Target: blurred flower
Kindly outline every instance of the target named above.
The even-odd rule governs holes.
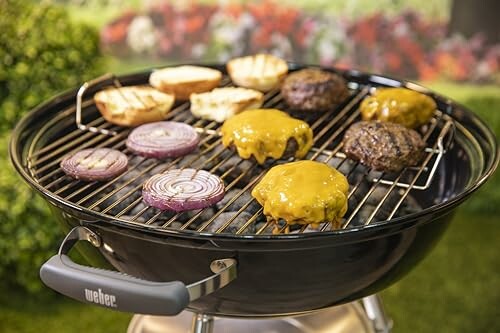
[[[140,53],[152,51],[157,41],[157,38],[154,27],[153,22],[150,17],[146,16],[136,16],[131,22],[128,28],[127,33],[127,43],[134,52]]]
[[[500,58],[500,45],[486,46],[480,34],[467,39],[462,36],[447,36],[446,22],[426,18],[414,11],[406,11],[390,16],[378,13],[350,20],[323,14],[313,15],[289,5],[284,5],[272,0],[264,0],[257,2],[244,2],[220,1],[218,5],[214,5],[190,1],[175,5],[170,2],[155,2],[145,14],[128,12],[104,27],[101,33],[101,41],[105,50],[114,54],[132,56],[147,53],[152,55],[180,60],[198,59],[226,61],[233,57],[259,52],[268,52],[290,60],[345,68],[352,67],[399,77],[427,80],[441,78],[463,81],[499,82]]]

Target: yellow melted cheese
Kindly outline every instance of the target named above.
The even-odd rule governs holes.
[[[335,169],[323,163],[312,161],[299,161],[272,167],[252,191],[252,196],[263,206],[265,215],[275,221],[282,219],[289,224],[304,224],[339,221],[347,211],[347,198],[349,186],[346,177]]]
[[[286,113],[276,109],[256,109],[242,112],[225,121],[221,129],[223,145],[227,147],[233,145],[235,146],[238,153],[241,158],[248,159],[253,155],[259,164],[263,164],[268,156],[277,160],[282,157],[285,152],[288,141],[293,138],[297,143],[297,148],[295,152],[295,157],[300,158],[304,157],[312,146],[313,142],[313,132],[307,123],[301,120],[293,118]]]
[[[364,99],[360,107],[363,120],[377,120],[398,123],[409,128],[416,128],[428,122],[436,109],[436,103],[432,98],[418,92],[403,88],[379,88],[374,95]]]

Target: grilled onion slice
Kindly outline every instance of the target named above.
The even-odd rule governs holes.
[[[200,138],[194,128],[189,125],[183,123],[170,121],[165,121],[146,124],[135,128],[128,136],[126,144],[129,150],[141,156],[156,158],[162,158],[177,157],[185,155],[196,149]]]
[[[212,205],[223,199],[225,192],[224,183],[219,177],[205,170],[187,169],[173,169],[161,174],[154,175],[144,183],[142,193],[143,199],[146,204],[161,210],[172,210],[177,212],[189,210],[201,209]]]
[[[111,179],[121,174],[127,170],[128,162],[127,156],[118,150],[107,148],[93,148],[82,150],[64,157],[60,164],[61,168],[68,176],[85,181],[102,181]]]

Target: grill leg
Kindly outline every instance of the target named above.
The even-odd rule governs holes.
[[[386,314],[384,310],[381,298],[377,295],[372,295],[362,299],[363,305],[365,309],[367,315],[371,321],[373,325],[373,327],[377,333],[390,333],[392,329],[393,325],[392,321]]]
[[[195,314],[194,313],[192,322],[191,333],[213,333],[214,323],[213,317],[203,314]]]

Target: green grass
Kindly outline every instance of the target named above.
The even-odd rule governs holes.
[[[21,293],[14,290],[10,290],[1,292],[0,301],[0,332],[5,333],[36,333],[40,332],[69,333],[89,332],[96,333],[122,333],[126,331],[127,325],[132,315],[107,310],[94,306],[88,306],[55,294],[34,296]]]
[[[500,332],[500,320],[498,314],[498,305],[500,301],[500,260],[498,256],[498,241],[500,237],[500,227],[498,218],[464,214],[458,214],[442,240],[431,254],[412,272],[405,278],[382,293],[387,310],[395,322],[395,332],[438,332],[442,333],[453,332]]]

